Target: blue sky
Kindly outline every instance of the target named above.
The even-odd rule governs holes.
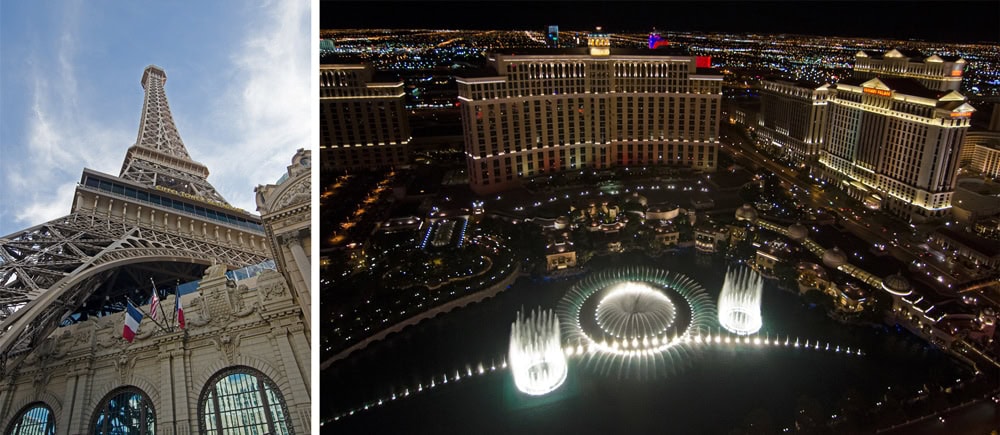
[[[192,158],[206,165],[212,173],[208,179],[232,205],[256,213],[253,189],[259,184],[274,183],[283,173],[296,149],[311,147],[315,98],[310,91],[312,65],[310,1],[92,2],[70,0],[61,2],[0,2],[0,237],[69,213],[73,191],[84,167],[118,176],[126,151],[136,140],[144,95],[140,80],[145,66],[155,64],[167,71],[166,93],[177,128]]]

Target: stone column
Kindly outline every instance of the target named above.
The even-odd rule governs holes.
[[[177,397],[177,393],[172,375],[171,367],[172,363],[171,352],[161,347],[158,353],[159,367],[160,393],[161,403],[156,403],[157,431],[169,435],[177,433],[178,424],[176,416],[176,409],[178,400],[184,401],[184,397]],[[165,354],[170,355],[165,358],[162,356]],[[181,391],[183,391],[183,385],[181,385]]]
[[[15,388],[14,389],[13,377],[8,376],[4,378],[2,384],[0,384],[0,424],[9,424],[8,419],[15,417],[13,413],[18,411],[10,409],[12,405]]]
[[[76,391],[79,379],[79,369],[69,369],[66,373],[64,383],[65,388],[64,395],[62,402],[62,413],[57,417],[56,426],[59,430],[65,429],[71,429],[74,414],[78,413],[77,408],[81,407],[76,398]],[[68,430],[66,433],[76,433]]]
[[[295,232],[284,236],[285,245],[289,248],[296,263],[298,270],[304,281],[306,290],[311,292],[311,278],[310,262],[301,243],[301,233],[306,233],[305,236],[308,236],[307,231]]]
[[[87,410],[83,408],[93,403],[100,399],[89,397],[91,393],[87,385],[92,380],[89,379],[90,370],[89,366],[81,364],[67,371],[66,388],[63,404],[63,418],[58,422],[61,433],[77,434],[86,433],[85,427],[84,416],[90,414],[94,410]]]
[[[288,405],[289,412],[296,416],[294,429],[296,433],[311,433],[310,419],[311,399],[307,379],[303,377],[303,370],[295,356],[302,355],[307,359],[304,363],[309,364],[309,347],[296,350],[291,341],[289,335],[303,335],[303,327],[300,323],[286,327],[277,327],[272,336],[281,357],[281,362],[284,369],[284,373],[288,380],[289,391],[282,393]]]
[[[304,284],[304,294],[298,289],[297,280],[293,278],[291,271],[285,271],[285,276],[288,277],[288,286],[301,310],[305,324],[310,324],[311,320],[310,306],[311,302],[311,279],[310,264],[300,240],[300,234],[309,232],[304,231],[296,231],[282,236],[284,240],[284,245],[288,247],[291,252],[298,271]]]
[[[189,401],[192,396],[189,391],[190,385],[186,368],[186,351],[182,349],[174,349],[167,352],[168,357],[163,359],[161,367],[162,391],[170,393],[171,399],[173,431],[173,435],[185,435],[191,432],[192,424],[189,413],[191,407]]]

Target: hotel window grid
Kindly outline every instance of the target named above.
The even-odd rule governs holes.
[[[939,217],[945,215],[951,206],[954,176],[958,161],[958,147],[968,127],[968,120],[961,117],[955,119],[946,109],[963,103],[948,94],[935,101],[925,96],[916,99],[900,95],[908,101],[900,101],[891,89],[887,96],[869,95],[864,86],[879,86],[878,82],[870,81],[859,85],[840,83],[832,94],[829,126],[826,137],[826,148],[821,154],[820,163],[832,171],[827,175],[844,180],[852,179],[866,185],[882,196],[884,206],[899,216]],[[855,192],[859,196],[865,193]]]
[[[403,83],[373,83],[373,70],[363,65],[322,65],[320,71],[320,131],[321,164],[324,169],[356,170],[392,167],[404,164],[408,161],[410,135],[409,126],[405,111]]]
[[[493,160],[510,153],[525,157],[515,170],[504,158],[501,173],[486,171],[471,178],[471,185],[479,190],[502,190],[513,185],[509,181],[543,172],[592,167],[657,163],[690,166],[708,171],[715,170],[721,90],[721,81],[711,76],[694,76],[693,58],[651,56],[647,59],[591,58],[587,56],[554,56],[506,57],[498,54],[496,62],[500,77],[458,80],[466,135],[466,148],[470,167],[478,166],[475,160]],[[522,106],[523,111],[512,110],[513,116],[503,116],[500,122],[485,122],[479,117],[498,103],[510,107]],[[559,153],[548,153],[546,158],[532,151],[538,148],[557,148]],[[663,145],[677,146],[678,153],[662,154]],[[612,149],[613,161],[607,158],[608,148]],[[492,90],[487,95],[482,92],[484,88]]]

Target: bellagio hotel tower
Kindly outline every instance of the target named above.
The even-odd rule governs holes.
[[[549,49],[490,53],[490,71],[486,76],[459,78],[458,82],[470,186],[479,194],[495,192],[519,185],[521,179],[554,172],[629,166],[663,165],[692,168],[712,173],[716,168],[722,83],[722,75],[710,69],[708,58],[674,56],[660,50],[611,49],[608,34],[591,34],[587,48]]]

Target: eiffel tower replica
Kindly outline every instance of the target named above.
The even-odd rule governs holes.
[[[128,300],[141,304],[151,297],[150,278],[161,289],[200,279],[207,266],[218,264],[233,269],[261,263],[272,257],[260,218],[230,205],[207,180],[208,168],[190,157],[174,123],[164,89],[166,74],[162,68],[151,65],[145,69],[141,81],[145,94],[137,141],[127,150],[120,174],[115,176],[84,168],[68,215],[0,238],[0,378],[13,373],[29,352],[61,325],[124,311]]]

